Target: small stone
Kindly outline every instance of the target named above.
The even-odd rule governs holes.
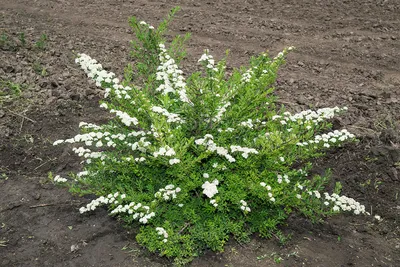
[[[52,82],[51,80],[51,85],[53,88],[57,88],[59,86],[58,82],[53,80]]]
[[[74,244],[75,245],[71,245],[71,252],[74,252],[79,250],[79,246]]]

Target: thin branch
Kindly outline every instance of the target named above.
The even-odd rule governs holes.
[[[55,204],[40,204],[36,205],[30,206],[30,208],[36,208],[49,206],[53,206]]]
[[[37,122],[29,118],[24,115],[17,113],[14,112],[9,109],[8,110],[9,112],[17,116],[19,116],[34,123]]]
[[[185,223],[184,227],[177,233],[180,234],[191,224],[189,223]]]
[[[34,169],[34,171],[46,164],[50,162],[52,160],[49,160],[41,164]]]

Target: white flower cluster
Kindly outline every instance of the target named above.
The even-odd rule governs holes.
[[[110,214],[114,214],[123,213],[133,214],[134,210],[133,207],[136,207],[136,211],[138,208],[136,204],[135,206],[135,202],[131,202],[131,203],[124,205],[119,205],[114,209],[110,212]]]
[[[284,176],[280,175],[277,175],[277,181],[280,185],[284,179],[286,183],[290,183],[290,180],[287,174],[282,175]]]
[[[241,82],[242,81],[243,83],[247,83],[250,82],[251,78],[253,74],[253,73],[252,69],[248,69],[242,76]]]
[[[306,110],[299,113],[293,115],[292,116],[290,112],[286,112],[282,115],[284,116],[278,115],[272,116],[272,120],[275,120],[280,119],[280,123],[283,124],[287,124],[288,121],[296,122],[301,125],[302,124],[306,122],[311,122],[316,124],[325,120],[333,118],[336,114],[342,111],[346,111],[348,107],[338,108],[340,107],[335,107],[333,108],[325,108],[319,109],[316,111],[310,110]]]
[[[86,144],[84,145],[90,146],[94,144],[92,143],[98,141],[102,138],[111,134],[107,132],[90,132],[88,133],[82,134],[78,134],[74,137],[69,139],[63,140],[58,140],[53,143],[53,145],[57,145],[64,142],[67,143],[76,143],[83,142]]]
[[[156,227],[157,234],[164,237],[163,241],[165,244],[168,240],[167,241],[168,237],[168,234],[166,230],[164,228],[160,227]]]
[[[87,74],[89,78],[93,79],[98,87],[101,87],[101,83],[104,82],[110,84],[112,88],[106,88],[105,90],[104,97],[107,98],[113,89],[116,97],[120,99],[123,98],[127,99],[131,99],[131,97],[127,92],[133,89],[128,86],[122,86],[119,79],[115,78],[115,74],[111,72],[108,72],[103,69],[101,64],[97,63],[97,61],[89,56],[84,54],[78,54],[78,56],[75,60]],[[108,107],[106,103],[101,103],[100,107],[107,109]]]
[[[147,26],[150,30],[154,30],[155,28],[152,26],[148,24],[144,21],[141,21],[140,20],[139,25]]]
[[[150,208],[147,206],[142,206],[141,203],[135,204],[137,205],[133,207],[134,210],[136,206],[137,208],[137,209],[141,208],[142,210],[142,212],[137,212],[133,214],[132,218],[135,219],[139,218],[139,222],[143,224],[147,224],[148,220],[155,216],[155,214],[154,212],[150,212]],[[138,205],[140,204],[140,206]]]
[[[166,186],[163,188],[159,189],[159,191],[155,193],[155,197],[166,201],[174,199],[177,197],[177,193],[181,192],[181,188],[177,187],[175,189],[175,186],[171,184]]]
[[[264,187],[269,191],[271,191],[272,187],[271,189],[271,186],[268,185],[267,186],[265,182],[261,182],[260,184],[263,188]]]
[[[171,148],[168,146],[163,146],[165,147],[160,147],[160,149],[159,150],[154,152],[153,155],[155,157],[162,156],[166,155],[164,156],[172,156],[176,155],[176,154],[173,148]]]
[[[206,134],[203,138],[195,140],[195,144],[198,145],[202,145],[206,146],[208,151],[215,152],[219,155],[222,156],[223,156],[231,163],[236,161],[236,159],[229,154],[227,149],[223,147],[220,147],[215,144],[213,140],[213,136],[210,134]]]
[[[161,107],[155,106],[154,105],[151,109],[153,112],[161,114],[167,117],[167,122],[174,122],[181,123],[179,124],[185,123],[185,120],[181,119],[179,115],[177,114],[168,112],[167,110]]]
[[[146,137],[141,137],[138,142],[132,143],[128,143],[125,145],[132,147],[130,148],[134,151],[137,150],[146,154],[147,150],[146,148],[151,145],[151,142],[147,141],[146,142]]]
[[[266,184],[265,182],[261,182],[260,185],[265,188],[269,191],[273,190],[272,189],[271,186],[267,185]],[[273,196],[272,192],[268,192],[268,196],[270,201],[273,202],[275,202],[275,198]]]
[[[117,197],[119,197],[124,200],[125,196],[124,194],[120,195],[119,192],[117,192],[113,194],[109,194],[107,197],[101,196],[98,198],[93,200],[84,207],[81,207],[79,210],[81,214],[90,211],[94,211],[97,207],[102,205],[103,204],[117,204],[119,203],[117,199]]]
[[[101,103],[99,107],[101,108],[108,109],[108,107],[107,103]]]
[[[56,140],[53,144],[53,146],[55,146],[65,142],[65,140]]]
[[[231,151],[232,153],[235,152],[242,152],[242,156],[245,158],[248,158],[248,155],[252,153],[253,154],[258,154],[258,151],[256,149],[244,147],[238,146],[231,145],[233,146],[230,146]]]
[[[140,203],[131,202],[131,203],[124,205],[118,205],[115,209],[111,211],[111,214],[127,213],[132,216],[133,219],[139,219],[139,222],[143,224],[147,224],[150,219],[155,216],[155,212],[150,211],[150,207],[145,205],[143,205]],[[121,199],[123,195],[122,194]]]
[[[279,52],[277,56],[273,58],[275,59],[274,60],[282,59],[284,57],[284,53],[283,52]]]
[[[251,211],[250,207],[248,207],[248,205],[246,201],[242,200],[240,200],[241,206],[240,208],[246,213]]]
[[[88,160],[93,158],[94,159],[101,158],[99,159],[103,160],[107,157],[106,156],[103,152],[93,152],[89,149],[82,147],[74,148],[76,147],[72,148],[73,152],[74,152],[79,155],[78,156],[82,157],[82,156]],[[90,163],[90,162],[91,161],[87,162]]]
[[[131,202],[131,203],[124,205],[119,205],[109,213],[114,214],[124,213],[133,214],[132,219],[139,219],[139,222],[145,224],[149,221],[148,220],[155,216],[155,213],[150,211],[150,206],[145,206],[140,203]],[[119,194],[119,192],[113,193],[115,194],[110,194],[106,197],[102,196],[92,201],[84,207],[81,207],[79,210],[81,214],[90,211],[94,211],[98,207],[104,204],[109,204],[117,205],[121,201],[126,198],[126,194]]]
[[[214,207],[218,207],[218,204],[215,199],[211,199],[210,201],[210,205],[211,203]]]
[[[107,72],[107,71],[103,69],[102,65],[98,63],[97,62],[96,60],[87,55],[82,53],[77,55],[79,56],[75,59],[75,63],[79,64],[80,66],[85,72],[89,78],[93,79],[96,83],[96,84],[99,88],[101,86],[101,82],[112,83],[118,83],[119,81],[116,77],[115,79],[115,74],[111,72]]]
[[[79,134],[72,138],[64,140],[58,140],[53,143],[53,145],[58,145],[62,143],[76,143],[83,142],[87,146],[91,146],[94,144],[98,149],[104,145],[101,139],[103,138],[107,141],[106,145],[109,147],[114,147],[117,145],[110,139],[115,139],[124,140],[126,136],[122,134],[112,135],[108,132],[90,132],[83,134]],[[96,158],[100,157],[100,152],[94,152],[93,156],[89,156],[92,153],[90,149],[81,147],[77,148],[73,148],[73,151],[82,157],[83,155],[85,158],[90,157],[96,157]]]
[[[127,126],[131,126],[131,124],[136,125],[139,123],[137,118],[133,117],[131,117],[125,112],[118,110],[111,109],[110,112],[111,113],[115,113],[118,118],[120,118],[121,122]]]
[[[114,93],[117,98],[120,99],[124,98],[125,99],[131,99],[131,97],[128,92],[128,91],[132,90],[132,88],[128,86],[125,86],[125,87],[120,84],[118,84],[119,80],[117,79],[113,79],[113,83],[112,88],[106,88],[105,91],[104,97],[106,98],[109,96],[112,91],[112,89],[114,89]],[[100,107],[102,107],[106,109],[108,108],[107,104],[103,103]]]
[[[77,177],[81,178],[83,176],[88,176],[89,175],[89,171],[82,171],[76,174],[77,176]]]
[[[355,215],[361,214],[365,214],[369,215],[370,214],[365,211],[365,206],[356,201],[352,198],[347,197],[342,195],[343,196],[339,196],[339,195],[334,193],[330,196],[329,193],[325,192],[324,195],[325,200],[329,201],[334,205],[332,209],[334,210],[332,211],[340,211],[340,209],[343,211],[353,211]]]
[[[180,159],[174,158],[169,160],[169,164],[172,165],[177,164],[181,162]]]
[[[221,119],[224,113],[225,113],[227,109],[231,104],[232,103],[228,102],[221,107],[217,108],[218,113],[217,114],[212,120],[213,122],[217,122],[221,121]]]
[[[205,51],[205,52],[200,58],[198,61],[199,62],[205,62],[207,68],[214,71],[218,71],[218,69],[214,67],[215,62],[212,56],[207,53],[210,51],[206,50]]]
[[[57,175],[53,178],[54,182],[59,183],[64,183],[68,181],[66,178],[60,177],[60,175]]]
[[[239,123],[239,126],[242,126],[247,127],[251,129],[253,129],[254,125],[252,119],[247,119],[249,120]]]
[[[100,130],[101,128],[101,127],[97,125],[92,123],[80,122],[79,124],[79,128],[84,128],[89,129]]]
[[[236,129],[232,128],[229,127],[225,129],[225,130],[220,128],[219,127],[218,132],[221,132],[219,133],[224,132],[232,132]]]
[[[322,143],[324,147],[329,148],[331,144],[334,144],[339,142],[343,142],[348,139],[351,139],[355,137],[354,134],[352,134],[345,129],[344,129],[340,131],[339,130],[335,130],[335,131],[320,135],[316,135],[314,139],[315,140],[304,141],[306,142],[300,142],[295,145],[300,146],[305,146],[317,144]]]
[[[203,194],[205,194],[208,198],[212,198],[214,195],[218,193],[217,185],[219,184],[219,181],[216,179],[211,183],[207,181],[202,185],[203,190]]]
[[[155,91],[160,91],[165,95],[169,93],[178,93],[179,97],[182,102],[191,103],[187,96],[186,91],[186,84],[182,75],[183,73],[178,67],[175,62],[175,60],[168,55],[164,44],[159,44],[160,51],[159,58],[161,65],[157,67],[156,79],[163,82]]]

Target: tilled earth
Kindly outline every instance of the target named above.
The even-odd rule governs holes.
[[[192,266],[400,266],[400,133],[400,2],[396,0],[354,0],[350,1],[286,0],[226,0],[216,1],[200,0],[138,1],[120,0],[51,1],[41,0],[0,0],[0,244],[0,266],[171,266],[169,260],[150,253],[136,243],[134,230],[125,228],[103,210],[87,216],[80,215],[78,209],[90,199],[75,196],[49,182],[48,173],[65,174],[80,169],[79,159],[72,155],[69,147],[52,147],[53,141],[78,134],[78,123],[82,121],[99,123],[109,117],[97,107],[101,92],[90,83],[74,63],[75,54],[79,52],[88,54],[116,73],[122,73],[124,67],[129,61],[129,42],[133,37],[127,21],[131,15],[156,25],[176,4],[182,7],[171,27],[171,34],[190,32],[194,33],[188,48],[188,57],[183,66],[187,73],[197,68],[197,60],[206,47],[217,59],[223,56],[226,49],[230,50],[229,67],[237,67],[246,63],[250,56],[268,50],[273,56],[288,45],[296,48],[281,71],[276,87],[280,102],[293,111],[321,107],[348,106],[348,113],[333,122],[336,128],[346,128],[357,135],[360,141],[328,153],[325,157],[315,162],[315,173],[331,168],[333,181],[342,181],[344,193],[364,204],[373,215],[380,214],[382,221],[363,216],[342,215],[331,218],[320,224],[312,224],[301,217],[293,216],[281,230],[292,238],[282,247],[276,239],[264,240],[255,236],[248,245],[230,241],[224,253],[218,254],[208,251],[193,262]],[[36,43],[44,33],[47,37],[47,41]]]

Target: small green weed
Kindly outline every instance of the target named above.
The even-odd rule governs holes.
[[[8,180],[8,177],[6,173],[1,173],[0,175],[0,179],[3,180]]]
[[[44,50],[46,48],[47,44],[47,39],[48,41],[47,35],[43,33],[40,38],[35,44],[35,47],[41,50]]]
[[[35,61],[33,64],[33,69],[37,74],[42,76],[43,77],[44,77],[48,75],[47,70],[39,61]]]
[[[14,83],[14,82],[7,80],[0,79],[0,98],[6,96],[11,96],[9,97],[16,96],[20,96],[22,92],[22,91],[26,86],[23,84]]]
[[[0,49],[7,51],[17,51],[18,49],[18,45],[12,37],[6,33],[3,32],[0,36]]]
[[[20,32],[19,35],[19,40],[22,46],[26,46],[25,32],[24,34],[24,32]]]

